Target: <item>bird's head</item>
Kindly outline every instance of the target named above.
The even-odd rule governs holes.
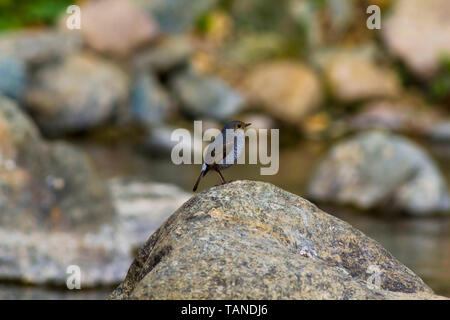
[[[252,124],[250,123],[245,123],[241,121],[231,121],[226,124],[224,128],[225,130],[229,129],[238,130],[246,130],[244,129]]]

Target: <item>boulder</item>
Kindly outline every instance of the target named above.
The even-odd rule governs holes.
[[[189,30],[190,28],[202,14],[206,13],[210,9],[216,4],[218,3],[218,0],[194,0],[196,1],[188,0],[152,0],[150,1],[146,0],[142,1],[147,9],[156,19],[162,31],[175,34],[183,33]]]
[[[151,127],[165,122],[171,112],[172,106],[171,98],[168,93],[160,83],[156,76],[148,72],[139,72],[136,77],[132,86],[130,97],[131,112],[134,120],[141,125]]]
[[[81,31],[88,45],[95,50],[104,53],[108,53],[119,57],[128,55],[132,53],[134,49],[155,39],[158,34],[158,27],[149,14],[144,13],[130,2],[126,0],[98,0],[96,1],[91,1],[82,6],[81,11],[82,11],[81,20],[82,26]]]
[[[429,130],[427,134],[429,139],[434,142],[443,143],[450,143],[450,120],[448,120],[436,124],[436,125],[429,129]]]
[[[432,0],[428,1],[416,0],[399,0],[395,2],[392,14],[383,21],[382,34],[385,43],[392,54],[401,58],[411,70],[420,77],[426,79],[432,76],[439,69],[441,56],[450,53],[450,21],[448,17],[450,13],[450,2],[445,0]]]
[[[133,63],[136,69],[143,70],[153,70],[160,73],[166,73],[179,66],[181,66],[187,62],[193,51],[193,46],[190,40],[185,36],[166,36],[160,38],[151,46],[140,50],[133,58]]]
[[[348,224],[322,211],[308,201],[268,183],[247,181],[235,181],[230,183],[214,187],[193,197],[181,206],[148,240],[140,249],[123,282],[111,295],[109,299],[439,299],[423,281],[410,270],[399,262],[379,244]]]
[[[5,33],[0,36],[0,52],[5,55],[12,56],[29,66],[34,66],[66,57],[78,53],[82,46],[83,42],[79,34],[75,32],[65,32],[55,31],[48,29],[37,29],[15,32]]]
[[[115,110],[126,100],[128,93],[128,79],[122,70],[113,64],[102,60],[90,54],[85,53],[69,57],[61,63],[40,69],[33,79],[26,96],[27,107],[41,129],[48,135],[56,136],[68,133],[87,130],[105,123],[112,115]]]
[[[20,101],[23,99],[25,91],[27,84],[27,76],[26,67],[23,61],[12,56],[0,54],[0,94],[14,99]]]
[[[0,225],[4,228],[18,229],[25,231],[36,229],[49,230],[68,230],[77,231],[94,230],[99,224],[112,221],[114,214],[108,191],[105,185],[101,182],[86,156],[75,148],[61,142],[47,143],[41,138],[38,130],[28,117],[9,99],[0,96],[0,182],[1,186],[0,195]]]
[[[306,66],[296,62],[284,61],[277,61],[259,65],[249,72],[243,80],[242,89],[252,105],[261,105],[271,115],[288,123],[295,124],[299,124],[300,120],[317,109],[322,99],[322,93],[320,83],[318,77],[311,69]]]
[[[385,97],[392,97],[398,95],[401,89],[400,82],[396,74],[389,68],[378,65],[371,59],[361,54],[347,52],[343,52],[331,57],[324,67],[324,74],[328,85],[333,96],[338,100],[344,102],[352,102],[367,99]]]
[[[170,80],[170,86],[174,95],[178,100],[183,111],[190,116],[194,118],[200,118],[204,117],[220,121],[226,120],[230,118],[235,114],[241,110],[244,101],[242,96],[223,81],[217,78],[200,74],[190,68],[177,73]]]
[[[403,100],[394,100],[382,99],[368,102],[359,113],[349,119],[348,123],[351,129],[358,130],[377,129],[381,129],[410,134],[426,135],[428,131],[436,125],[442,117],[439,111],[435,108],[425,105],[421,100],[417,103],[413,101]]]
[[[369,131],[359,134],[335,145],[322,159],[309,185],[308,192],[312,198],[319,201],[334,202],[341,204],[353,205],[361,209],[378,209],[389,213],[402,212],[409,214],[422,216],[437,213],[450,213],[450,202],[447,187],[441,173],[436,165],[426,152],[407,138],[383,132]]]

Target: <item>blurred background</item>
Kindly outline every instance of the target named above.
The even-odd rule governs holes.
[[[192,187],[200,171],[200,165],[175,165],[170,161],[172,131],[177,128],[193,129],[193,120],[203,120],[203,128],[221,128],[229,119],[251,122],[254,128],[280,128],[280,170],[275,176],[260,176],[260,165],[236,165],[223,173],[227,180],[245,179],[267,181],[312,201],[325,211],[344,220],[376,240],[420,277],[438,294],[450,296],[450,204],[448,186],[450,179],[450,1],[444,0],[123,0],[57,1],[45,0],[0,0],[0,299],[103,299],[123,279],[138,247],[191,195]],[[80,266],[83,290],[67,290],[68,265]],[[367,7],[374,4],[380,7],[381,30],[367,28]],[[200,183],[200,191],[220,183],[215,175],[209,175]],[[67,27],[76,25],[79,12],[81,29]]]

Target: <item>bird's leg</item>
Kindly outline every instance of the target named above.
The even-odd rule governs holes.
[[[224,178],[223,176],[219,170],[220,169],[215,168],[215,170],[218,174],[220,177],[222,184],[226,184],[227,183]]]

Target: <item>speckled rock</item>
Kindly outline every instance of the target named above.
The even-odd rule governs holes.
[[[392,134],[374,131],[360,133],[354,137],[339,143],[331,149],[318,166],[309,186],[309,193],[315,200],[354,205],[362,209],[377,209],[392,213],[397,212],[403,212],[414,215],[427,215],[440,212],[445,213],[450,213],[450,204],[448,192],[445,181],[436,165],[426,152],[406,138]]]
[[[149,239],[139,251],[122,284],[111,294],[110,299],[398,299],[443,298],[433,294],[430,288],[410,270],[399,262],[379,244],[344,222],[320,210],[310,202],[267,183],[246,181],[236,181],[225,185],[214,187],[193,197],[174,213]],[[372,270],[378,270],[379,281],[374,285],[371,278]]]
[[[450,53],[450,21],[448,17],[450,14],[450,2],[446,0],[431,0],[427,1],[417,0],[399,0],[395,2],[392,14],[383,21],[383,26],[381,29],[384,40],[389,50],[395,55],[402,59],[409,67],[414,72],[419,76],[424,78],[428,78],[434,74],[439,68],[440,60],[441,56]]]
[[[242,85],[242,89],[252,105],[261,105],[268,113],[277,118],[292,124],[298,124],[300,120],[310,113],[316,110],[322,99],[322,95],[320,83],[316,74],[308,67],[295,62],[285,61],[278,61],[260,65],[256,67],[247,74]]]
[[[62,63],[43,68],[35,75],[26,95],[26,101],[30,112],[42,130],[48,135],[56,136],[69,133],[86,130],[105,123],[112,115],[115,109],[123,104],[128,94],[128,80],[124,72],[115,65],[104,61],[90,54],[80,54],[69,57]]]

